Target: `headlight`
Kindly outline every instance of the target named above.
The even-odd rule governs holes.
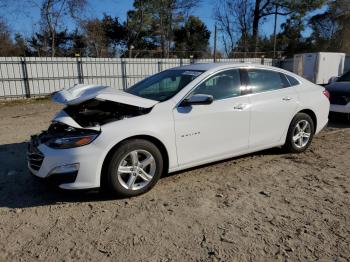
[[[60,137],[49,139],[45,144],[50,147],[57,149],[64,149],[78,147],[86,145],[90,143],[94,140],[95,140],[98,135],[99,134],[93,134],[89,135],[76,136],[68,137]]]

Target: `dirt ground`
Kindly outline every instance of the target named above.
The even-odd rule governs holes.
[[[30,260],[49,261],[258,261],[350,261],[350,124],[332,123],[314,139],[312,146],[305,153],[297,155],[285,154],[278,148],[170,175],[161,179],[157,185],[147,194],[130,199],[109,199],[94,191],[71,192],[54,190],[30,176],[26,168],[25,153],[25,142],[29,136],[46,128],[51,118],[60,107],[47,101],[0,105],[0,261],[26,261]]]

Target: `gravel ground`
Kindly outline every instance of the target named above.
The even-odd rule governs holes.
[[[49,261],[109,261],[295,261],[350,261],[350,124],[333,123],[316,137],[307,152],[297,155],[285,154],[279,149],[273,149],[169,175],[161,179],[148,194],[129,199],[109,199],[94,191],[67,192],[53,189],[31,177],[26,169],[25,154],[25,142],[29,136],[46,128],[53,115],[60,107],[47,101],[29,103],[5,104],[0,105],[0,261],[26,261],[30,260]]]

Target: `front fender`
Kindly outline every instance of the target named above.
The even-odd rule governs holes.
[[[103,154],[99,156],[98,165],[98,170],[101,172],[104,161],[110,151],[119,143],[127,139],[138,136],[148,136],[156,139],[162,143],[167,151],[169,163],[169,170],[170,170],[178,166],[177,160],[174,127],[174,123],[172,117],[151,118],[147,114],[142,116],[126,119],[114,122],[101,126],[101,134],[94,142],[95,146],[103,149]]]

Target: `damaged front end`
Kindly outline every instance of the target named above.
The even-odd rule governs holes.
[[[149,113],[153,107],[158,101],[147,99],[105,86],[87,85],[79,84],[52,94],[52,101],[66,105],[66,107],[55,117],[54,121],[63,123],[78,128],[92,128],[96,129],[97,127],[108,123]]]
[[[100,137],[102,130],[101,126],[117,121],[123,121],[127,119],[140,116],[149,113],[158,101],[146,99],[118,90],[107,87],[88,85],[77,85],[52,94],[52,101],[66,105],[53,119],[51,125],[39,135],[32,136],[31,140],[28,144],[27,158],[28,162],[28,167],[31,173],[38,177],[47,179],[59,177],[60,187],[65,189],[88,188],[98,186],[98,181],[94,179],[92,170],[97,169],[96,165],[93,164],[97,156],[103,152],[102,148],[93,145],[93,141]],[[85,175],[79,177],[81,173]]]
[[[87,145],[96,139],[99,135],[101,131],[100,125],[101,126],[108,123],[125,119],[142,115],[150,112],[151,108],[142,108],[110,101],[94,99],[90,99],[79,104],[69,105],[60,111],[54,118],[48,129],[40,134],[39,137],[40,142],[54,149],[64,149],[77,147]]]
[[[60,122],[53,121],[49,127],[47,131],[42,132],[39,136],[40,143],[44,144],[51,148],[58,149],[64,149],[78,147],[83,146],[89,144],[98,137],[101,131],[98,130],[78,128],[70,126]]]
[[[63,123],[53,121],[49,127],[48,130],[44,131],[38,135],[33,135],[30,140],[28,144],[27,155],[28,166],[30,170],[35,175],[40,169],[46,156],[44,152],[40,149],[41,145],[45,145],[50,148],[55,149],[66,149],[78,147],[83,146],[89,144],[98,137],[101,131],[90,129],[84,129],[72,127],[67,125]],[[47,175],[49,176],[55,173],[70,173],[79,169],[79,164],[62,165],[58,166],[50,171]]]
[[[80,104],[67,106],[63,111],[70,117],[78,124],[82,127],[91,127],[100,126],[112,122],[138,116],[149,113],[151,110],[151,108],[144,108],[115,102],[106,100],[91,99]]]
[[[44,144],[51,148],[58,149],[64,149],[82,146],[89,144],[97,138],[101,131],[100,126],[112,122],[143,115],[149,113],[157,101],[150,100],[135,96],[119,90],[115,90],[109,87],[90,85],[75,85],[75,86],[53,93],[52,98],[54,102],[61,103],[67,105],[54,118],[48,130],[39,135],[39,142]]]

